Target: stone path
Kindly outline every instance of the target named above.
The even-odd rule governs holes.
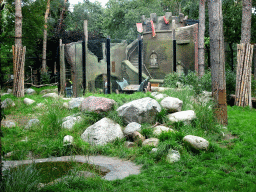
[[[129,176],[130,175],[139,175],[141,166],[136,165],[133,163],[129,161],[120,160],[120,159],[114,157],[98,156],[83,156],[77,155],[75,156],[68,156],[56,157],[41,159],[28,160],[14,161],[3,161],[3,170],[7,169],[9,167],[16,166],[24,164],[30,164],[34,162],[37,163],[47,162],[66,161],[74,161],[78,162],[91,164],[101,166],[106,168],[110,170],[103,178],[103,179],[110,180],[122,179]]]

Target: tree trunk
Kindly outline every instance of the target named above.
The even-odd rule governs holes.
[[[209,21],[210,43],[210,50],[211,56],[210,54],[211,63],[212,85],[212,89],[213,97],[216,103],[214,109],[216,118],[218,122],[223,125],[228,125],[227,112],[226,91],[225,68],[224,42],[223,29],[222,5],[222,0],[208,0],[209,14]]]
[[[15,46],[13,46],[13,69],[14,77],[13,88],[13,92],[14,96],[19,97],[23,97],[24,95],[24,72],[25,52],[25,48],[26,47],[22,48],[22,17],[21,4],[21,0],[16,0],[15,3]]]
[[[200,0],[199,5],[199,29],[198,50],[198,58],[199,74],[200,79],[204,74],[204,66],[205,58],[204,43],[205,25],[205,0]]]
[[[65,8],[67,1],[68,0],[64,0],[64,6],[61,12],[60,17],[60,21],[57,28],[57,34],[59,34],[61,30],[62,25],[64,17],[64,14],[66,10]]]
[[[42,73],[46,73],[47,71],[46,62],[46,58],[47,42],[47,25],[48,19],[50,8],[50,0],[47,1],[47,6],[45,14],[45,19],[44,32],[43,45],[43,49],[42,64]]]
[[[252,0],[243,0],[242,16],[241,37],[241,43],[250,43],[251,37],[251,23],[252,7]]]

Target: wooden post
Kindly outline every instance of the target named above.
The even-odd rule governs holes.
[[[244,44],[238,44],[237,47],[237,65],[236,88],[235,101],[235,105],[245,107],[243,106],[247,106],[252,107],[251,94],[251,68],[253,53],[253,46],[248,43]]]
[[[62,39],[60,39],[60,47],[59,45],[60,49],[60,94],[63,95],[65,94],[65,84],[66,80],[65,67],[64,50],[64,45],[62,45]]]
[[[87,53],[87,49],[88,35],[88,28],[87,30],[88,21],[86,20],[84,20],[84,36],[82,46],[82,61],[83,77],[83,94],[85,94],[85,89],[87,88],[87,84],[86,77],[87,77],[86,70],[86,63],[87,59],[86,57]]]

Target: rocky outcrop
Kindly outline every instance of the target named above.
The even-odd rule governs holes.
[[[81,136],[81,137],[84,141],[89,143],[92,145],[106,145],[106,144],[115,140],[118,138],[123,138],[124,136],[120,125],[108,118],[103,118],[103,119],[88,127]]]
[[[101,97],[89,96],[82,101],[81,106],[81,111],[85,111],[102,112],[106,112],[112,109],[113,107],[116,103],[113,99],[103,98]]]
[[[161,111],[161,107],[156,100],[155,100],[151,98],[148,97],[144,98],[132,101],[121,106],[117,109],[118,115],[122,117],[125,121],[127,123],[135,122],[139,123],[143,123],[147,122],[148,123],[152,123],[155,119],[156,115]]]
[[[3,127],[12,128],[10,127],[15,127],[16,125],[14,121],[2,121],[1,124]]]
[[[166,160],[167,162],[171,163],[178,162],[180,159],[180,155],[179,151],[174,150],[170,149],[167,155]]]
[[[25,90],[25,94],[31,95],[36,94],[36,91],[33,89],[31,88],[29,88]]]

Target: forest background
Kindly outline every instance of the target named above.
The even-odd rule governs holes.
[[[188,16],[189,19],[199,20],[199,1],[195,0],[109,0],[107,4],[103,7],[98,1],[92,2],[85,0],[81,3],[74,5],[72,13],[70,4],[68,0],[55,0],[50,2],[50,11],[47,26],[47,67],[52,67],[57,58],[58,51],[59,39],[63,39],[63,43],[69,43],[75,41],[82,40],[83,34],[83,21],[88,19],[88,24],[89,40],[99,40],[109,36],[113,39],[126,40],[131,41],[136,39],[138,35],[136,24],[140,22],[142,14],[149,18],[151,12],[163,16],[165,12],[172,12],[174,16],[179,14],[179,8],[181,8],[181,12]],[[26,46],[26,54],[25,71],[30,74],[30,69],[41,69],[42,65],[43,39],[43,35],[45,20],[45,15],[47,4],[47,0],[22,0],[22,38],[23,46]],[[0,46],[1,52],[0,52],[2,75],[3,81],[7,81],[13,70],[12,53],[12,45],[14,45],[15,35],[15,5],[14,0],[6,0],[1,2],[2,9],[0,15],[1,23]],[[234,71],[234,58],[237,56],[233,53],[236,49],[236,44],[240,42],[241,36],[242,4],[242,0],[223,0],[223,16],[224,38],[227,47],[230,51],[231,55],[226,55],[226,68]],[[251,25],[251,43],[256,43],[256,13],[253,11]],[[206,3],[206,21],[205,46],[209,46],[209,27],[208,8]],[[252,0],[252,6],[255,11],[256,1]],[[60,18],[63,14],[63,19]]]

